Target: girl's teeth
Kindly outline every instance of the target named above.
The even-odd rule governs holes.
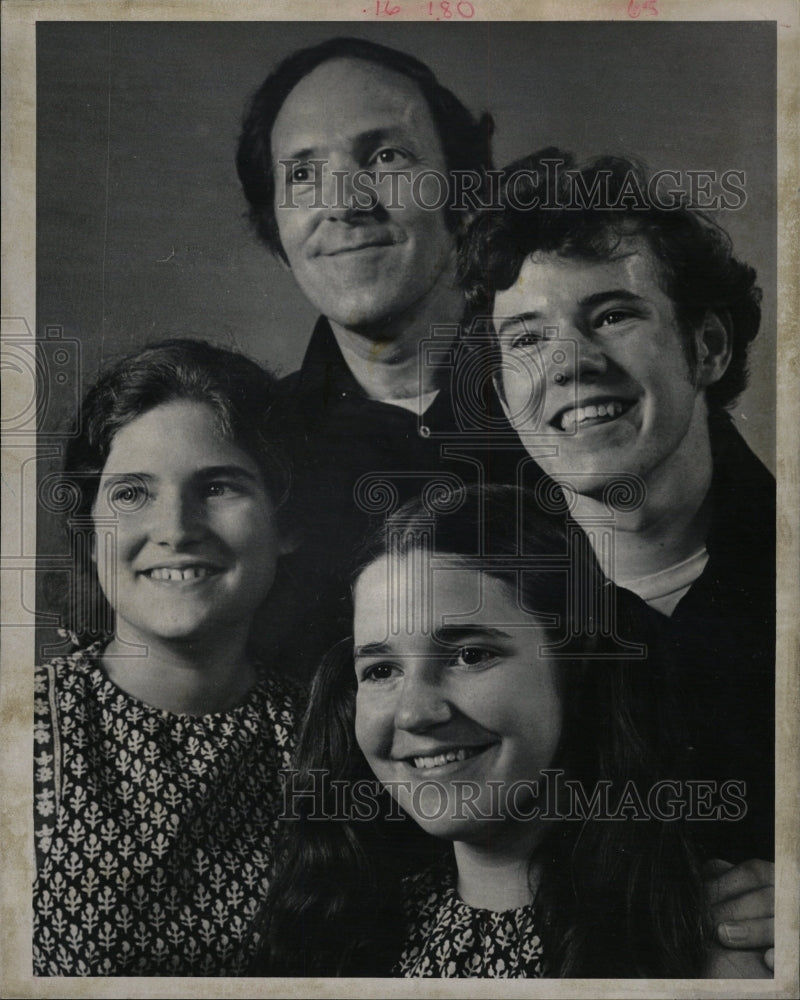
[[[188,567],[184,569],[172,568],[157,568],[150,571],[149,575],[151,579],[163,582],[178,582],[196,579],[201,579],[207,577],[211,572],[209,568],[197,566],[199,567]]]
[[[413,763],[416,768],[429,768],[442,765],[451,762],[464,760],[480,752],[480,748],[462,748],[462,749],[451,751],[433,756],[422,756],[413,758]]]

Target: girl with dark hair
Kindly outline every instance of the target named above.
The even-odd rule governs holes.
[[[675,779],[677,728],[664,675],[635,607],[601,575],[584,533],[530,506],[535,499],[511,486],[467,490],[405,505],[372,538],[354,581],[354,639],[334,649],[317,674],[299,741],[295,777],[287,789],[285,843],[268,900],[259,972],[271,975],[347,975],[451,977],[685,977],[701,975],[707,952],[707,914],[698,867],[683,815],[685,791]]]
[[[247,646],[252,619],[272,584],[277,558],[288,548],[281,507],[289,484],[270,417],[275,379],[244,356],[195,340],[172,340],[146,347],[105,372],[86,396],[67,452],[61,496],[69,501],[75,586],[66,622],[77,649],[37,669],[35,711],[35,827],[37,871],[34,889],[34,972],[38,975],[237,975],[252,960],[252,921],[265,897],[280,796],[279,770],[289,763],[298,698],[292,685],[269,672]]]

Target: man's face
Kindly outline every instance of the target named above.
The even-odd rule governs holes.
[[[676,456],[689,453],[708,433],[704,390],[696,384],[672,301],[659,285],[656,261],[647,243],[639,236],[624,239],[613,259],[598,261],[562,257],[552,252],[537,252],[525,261],[515,284],[495,297],[494,320],[503,360],[503,388],[510,418],[526,445],[557,445],[557,454],[536,459],[553,478],[569,481],[572,473],[579,493],[596,493],[619,473],[636,474],[647,482],[672,468],[685,468]]]
[[[429,178],[417,182],[422,199],[413,197],[414,181],[423,171],[436,171],[447,177],[443,149],[426,102],[416,85],[402,75],[363,60],[339,59],[323,63],[300,81],[285,100],[270,135],[276,190],[275,210],[281,242],[297,282],[308,299],[329,319],[347,328],[367,333],[409,315],[417,315],[444,294],[453,297],[455,240],[447,227],[444,208],[429,209],[417,202],[435,203],[439,186]],[[360,170],[383,174],[372,205],[362,193],[362,208],[353,207],[353,175]],[[395,178],[396,193],[392,196],[389,173],[405,172],[409,177]],[[288,169],[280,161],[294,161]]]

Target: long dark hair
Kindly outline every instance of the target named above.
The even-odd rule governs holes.
[[[433,556],[455,557],[503,581],[514,598],[553,621],[551,654],[563,660],[564,719],[556,766],[588,793],[608,781],[619,805],[622,786],[648,789],[661,779],[675,778],[677,731],[664,666],[654,651],[654,639],[638,606],[602,576],[585,535],[564,513],[543,513],[536,496],[513,487],[472,488],[405,505],[374,532],[361,555],[360,568],[389,552],[401,555],[431,543]],[[283,844],[267,903],[259,972],[274,975],[389,975],[403,948],[402,880],[449,848],[427,836],[407,817],[400,819],[387,793],[376,791],[371,819],[358,822],[358,798],[372,775],[354,737],[356,683],[350,643],[342,643],[325,659],[315,679],[298,746],[296,772],[288,780]],[[550,976],[630,977],[678,977],[698,975],[706,941],[699,872],[685,823],[651,818],[646,822],[627,813],[621,819],[556,820],[535,858],[544,866],[536,902]]]
[[[175,338],[149,344],[107,368],[85,394],[66,451],[64,466],[51,492],[66,517],[71,540],[73,570],[69,593],[63,596],[63,623],[81,645],[113,635],[115,616],[101,589],[92,555],[93,509],[100,478],[117,432],[131,421],[158,406],[176,400],[197,401],[212,408],[220,434],[237,445],[254,460],[282,520],[287,516],[281,509],[290,485],[290,470],[280,442],[281,434],[271,413],[278,380],[256,362],[239,353],[195,339]]]

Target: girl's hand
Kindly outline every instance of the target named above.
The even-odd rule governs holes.
[[[774,863],[753,859],[735,866],[719,859],[713,859],[705,865],[706,891],[716,940],[710,950],[705,976],[716,978],[770,978],[774,968]]]

